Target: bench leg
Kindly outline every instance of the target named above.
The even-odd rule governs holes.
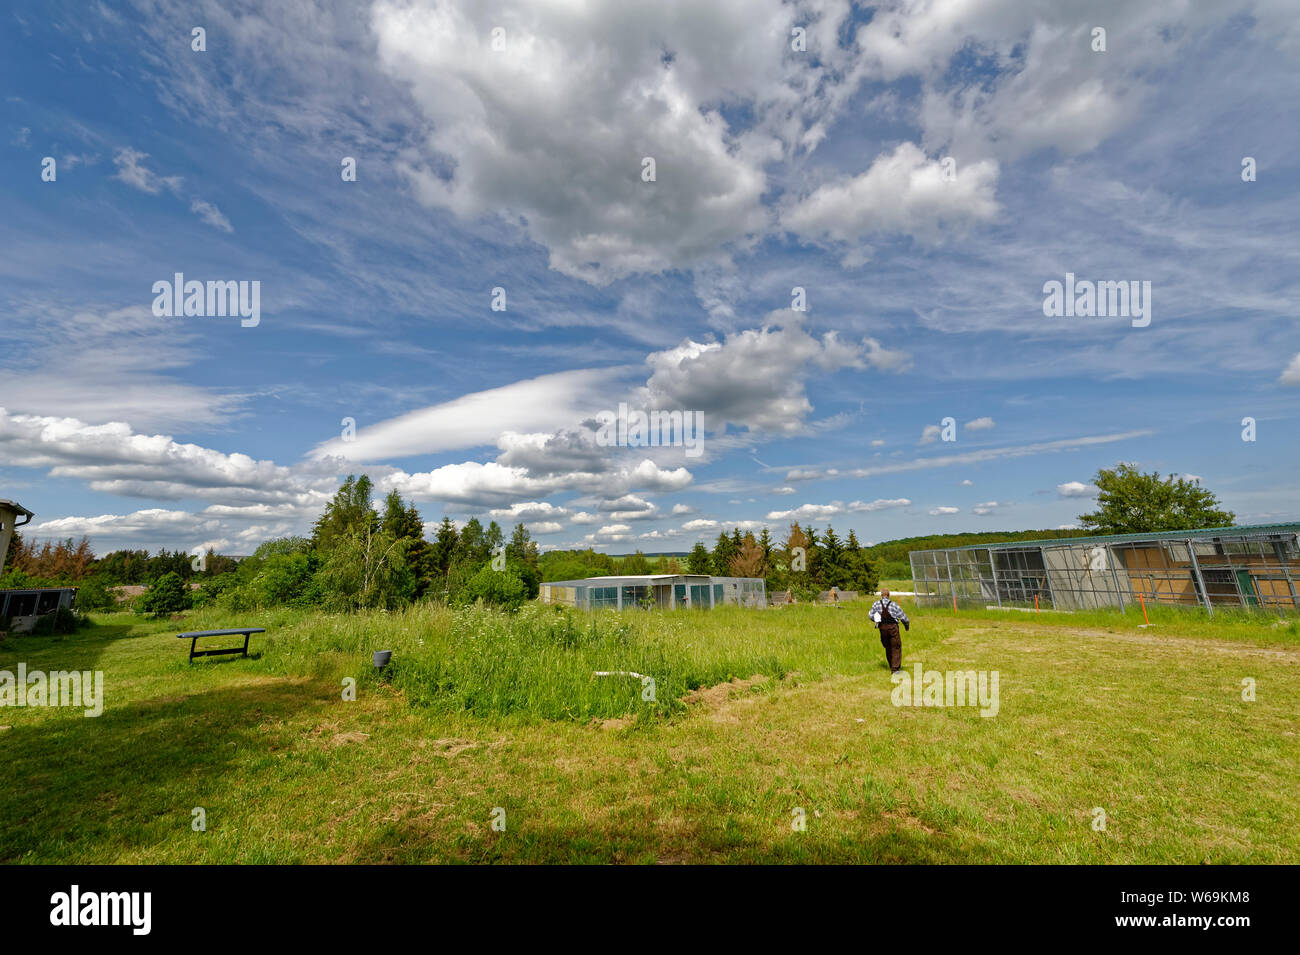
[[[251,633],[245,633],[245,638],[242,655],[247,658],[248,652],[249,642],[251,637]]]
[[[189,657],[189,662],[191,665],[195,657],[195,653],[197,641],[197,637],[192,639],[190,654]]]

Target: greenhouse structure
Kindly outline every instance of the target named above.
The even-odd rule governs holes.
[[[917,603],[923,606],[954,604],[1005,607],[1037,607],[1062,610],[1114,607],[1122,609],[1141,598],[1145,602],[1203,608],[1210,614],[1222,607],[1276,610],[1300,609],[1300,523],[1278,524],[981,544],[943,549],[914,551],[909,554]]]
[[[539,597],[541,602],[588,609],[675,608],[706,609],[727,604],[755,607],[766,607],[765,581],[761,578],[744,578],[686,574],[655,574],[634,576],[607,576],[575,580],[541,583]]]

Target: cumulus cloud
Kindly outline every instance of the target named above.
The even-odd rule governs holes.
[[[231,516],[218,507],[209,507],[197,512],[149,507],[128,513],[62,517],[33,522],[25,531],[33,540],[87,536],[97,548],[106,540],[119,547],[136,547],[151,550],[163,545],[191,553],[205,552],[210,548],[219,553],[249,553],[266,539],[288,535],[301,530],[297,519],[240,525],[227,520]]]
[[[916,145],[902,142],[892,153],[879,156],[863,174],[825,184],[786,208],[781,218],[782,226],[805,240],[848,243],[882,233],[901,234],[936,244],[948,233],[994,220],[999,208],[994,196],[999,166],[993,159],[973,162],[948,178],[939,159],[928,159]]]
[[[1283,385],[1294,386],[1300,386],[1300,353],[1298,353],[1283,372],[1279,379],[1279,383]]]
[[[306,508],[321,507],[336,484],[336,469],[326,464],[291,468],[238,453],[228,454],[190,443],[178,442],[166,434],[139,434],[123,421],[94,425],[72,418],[11,414],[0,407],[0,459],[22,462],[25,467],[46,469],[51,477],[82,480],[95,490],[122,495],[176,500],[198,496],[216,504],[239,506],[250,504],[285,505]]]
[[[965,423],[964,428],[971,431],[991,430],[996,426],[993,418],[987,416],[977,418]]]
[[[720,526],[718,522],[714,520],[704,519],[698,519],[687,522],[681,526],[683,531],[692,532],[715,529]]]
[[[526,522],[549,518],[563,518],[569,513],[565,508],[553,505],[548,502],[529,501],[512,503],[508,508],[490,509],[490,515],[494,518]]]
[[[834,32],[849,12],[847,4],[807,4],[803,17],[820,41],[819,58],[779,55],[796,12],[773,0],[729,1],[705,5],[683,0],[610,4],[400,3],[381,0],[372,6],[372,25],[382,70],[408,87],[431,129],[420,148],[408,150],[399,163],[420,201],[468,219],[503,213],[549,250],[551,268],[599,285],[629,275],[725,261],[727,247],[745,245],[768,227],[760,198],[768,186],[762,166],[799,144],[812,145],[824,134],[818,118],[838,104],[842,54]],[[749,129],[733,131],[719,106],[743,106],[754,119]],[[642,181],[643,157],[655,159],[656,182]],[[492,48],[493,29],[501,28],[499,51]]]
[[[816,373],[871,366],[901,370],[908,363],[905,354],[887,350],[870,340],[858,343],[841,339],[834,331],[817,338],[795,323],[780,327],[767,326],[730,333],[722,342],[684,342],[677,347],[651,354],[646,361],[652,371],[643,393],[650,407],[702,411],[710,430],[720,430],[724,423],[755,432],[790,434],[799,432],[813,409],[806,393],[806,381]]]
[[[635,463],[627,461],[598,472],[568,472],[537,476],[523,468],[506,466],[496,462],[462,462],[412,474],[397,469],[376,479],[376,486],[383,491],[394,489],[413,501],[438,501],[470,507],[506,507],[519,500],[548,496],[565,490],[619,495],[635,490],[664,492],[680,490],[691,483],[693,477],[685,468],[663,469],[647,458]]]
[[[1060,497],[1065,498],[1073,498],[1090,497],[1098,494],[1098,489],[1092,485],[1077,481],[1071,481],[1057,485],[1056,489]]]
[[[805,504],[795,509],[772,511],[766,517],[771,521],[802,520],[826,520],[839,515],[850,513],[866,513],[909,506],[912,502],[904,497],[896,499],[877,499],[870,502],[856,501],[846,504],[840,501],[835,501],[825,505]]]
[[[939,506],[928,511],[929,515],[934,516],[945,516],[959,513],[960,509],[952,506]]]
[[[856,35],[863,54],[862,70],[869,79],[891,81],[913,75],[921,85],[920,122],[927,147],[948,146],[956,156],[997,156],[1010,159],[1044,148],[1073,156],[1093,149],[1134,119],[1153,67],[1171,60],[1205,25],[1226,15],[1222,6],[1131,4],[1116,0],[1035,4],[1030,7],[1012,3],[925,4],[907,0],[885,3]],[[1110,42],[1104,55],[1091,50],[1092,25],[1106,25]],[[959,56],[979,63],[982,70],[952,70]],[[1141,44],[1124,44],[1115,38],[1140,36],[1149,39]],[[1244,12],[1254,5],[1244,1],[1235,8]]]

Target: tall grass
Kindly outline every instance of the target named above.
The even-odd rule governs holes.
[[[330,615],[288,610],[251,614],[244,624],[266,626],[268,633],[259,664],[275,673],[356,678],[362,685],[381,678],[419,706],[483,716],[525,715],[541,719],[586,721],[635,714],[651,720],[681,710],[681,697],[693,689],[759,674],[779,679],[798,666],[814,665],[817,652],[787,626],[791,615],[802,614],[811,632],[829,617],[842,630],[848,614],[811,607],[772,612],[764,627],[744,608],[722,608],[710,611],[586,612],[532,604],[511,615],[481,605],[454,609],[435,604],[418,604],[401,611]],[[219,611],[201,611],[187,621],[186,628],[221,627],[225,621]],[[375,650],[392,650],[392,661],[380,676],[373,671],[372,656]],[[597,671],[626,671],[612,676],[594,676]],[[823,647],[824,667],[834,655]],[[651,686],[632,673],[651,677]],[[776,625],[783,614],[787,627]]]

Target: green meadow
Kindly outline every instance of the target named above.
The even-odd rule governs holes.
[[[15,636],[0,644],[0,671],[102,670],[106,702],[97,719],[73,707],[0,707],[0,752],[8,782],[0,791],[0,859],[8,863],[692,862],[973,863],[1298,863],[1300,855],[1300,627],[1294,619],[1153,609],[1149,628],[1138,611],[1065,614],[917,609],[904,597],[914,625],[904,636],[904,668],[999,672],[997,716],[981,717],[978,707],[898,707],[865,600],[836,607],[585,613],[527,604],[518,614],[420,604],[402,612],[334,615],[305,611],[195,611],[165,622],[107,613],[70,637]],[[260,625],[249,659],[220,656],[190,663],[178,631]],[[390,667],[377,675],[370,655],[392,649]]]

